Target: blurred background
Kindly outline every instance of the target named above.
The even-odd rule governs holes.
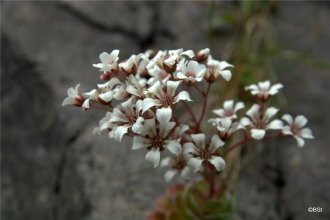
[[[160,2],[126,1],[109,2],[95,1],[17,2],[1,1],[1,218],[8,220],[80,220],[143,219],[149,209],[153,209],[153,202],[168,187],[163,178],[164,170],[152,168],[144,159],[144,151],[129,151],[131,143],[128,139],[120,144],[107,138],[106,134],[99,136],[92,135],[92,130],[103,113],[90,111],[84,112],[75,108],[61,108],[61,102],[65,98],[67,88],[80,83],[86,92],[99,82],[99,72],[90,64],[98,62],[99,52],[120,49],[120,57],[124,58],[147,49],[173,49],[180,48],[197,50],[209,47],[214,58],[227,60],[235,65],[234,76],[231,86],[219,86],[219,90],[213,93],[214,98],[240,97],[241,86],[266,78],[284,83],[285,87],[278,103],[293,114],[304,114],[310,119],[309,125],[313,130],[315,139],[307,142],[304,148],[298,148],[292,140],[270,143],[259,153],[242,165],[237,185],[237,208],[239,216],[243,219],[323,220],[330,219],[330,104],[329,100],[330,76],[330,4],[326,2],[235,1],[219,2],[204,1]],[[323,213],[308,213],[308,207],[322,207]]]

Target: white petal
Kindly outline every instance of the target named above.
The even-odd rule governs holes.
[[[158,100],[150,98],[145,98],[144,100],[143,98],[142,109],[142,113],[143,113],[148,110],[152,107],[155,106],[159,106],[160,104],[160,102]]]
[[[72,88],[72,87],[67,90],[67,94],[68,96],[73,98],[77,95],[77,91],[79,87],[79,83],[74,90],[74,88]]]
[[[259,82],[258,84],[261,90],[266,91],[268,91],[270,86],[270,81],[266,80],[268,81]]]
[[[190,168],[187,166],[185,166],[181,171],[181,176],[186,179],[190,176],[191,172]]]
[[[155,148],[151,149],[150,152],[149,150],[145,157],[146,160],[152,163],[154,167],[157,167],[159,165],[160,157],[160,151],[157,149],[153,149]]]
[[[219,64],[219,66],[222,70],[228,68],[228,67],[232,67],[234,66],[225,61],[220,61]]]
[[[299,147],[303,147],[305,143],[304,139],[300,137],[296,136],[293,137],[296,139],[296,140]]]
[[[293,119],[291,115],[287,114],[286,114],[282,116],[282,119],[286,121],[287,123],[291,125],[292,123],[293,125]]]
[[[212,153],[216,151],[217,149],[225,144],[219,137],[218,135],[213,135],[212,139],[211,140],[211,149]]]
[[[162,109],[157,109],[156,114],[157,120],[158,120],[160,124],[165,124],[170,121],[170,120],[172,116],[172,112],[171,108],[160,108]]]
[[[234,101],[232,100],[228,100],[224,102],[223,106],[225,110],[233,110],[234,105]]]
[[[306,117],[302,115],[298,115],[295,119],[295,125],[300,128],[304,127],[307,123],[308,121]]]
[[[168,81],[166,82],[167,88],[167,94],[171,95],[169,96],[172,97],[174,96],[177,89],[177,88],[181,82],[182,81]]]
[[[221,120],[220,118],[221,128],[222,126],[225,130],[229,130],[232,125],[232,120],[228,118],[222,118]]]
[[[235,107],[234,112],[236,112],[244,108],[245,106],[243,102],[238,102]]]
[[[90,99],[89,98],[87,99],[83,102],[82,107],[85,109],[89,109],[90,107]]]
[[[112,100],[113,96],[113,92],[112,91],[108,91],[110,92],[103,93],[98,96],[102,99],[102,100],[106,102],[110,102]]]
[[[168,123],[160,124],[159,126],[160,130],[159,132],[163,138],[166,138],[170,131],[174,128],[176,123],[174,122],[166,122]]]
[[[172,153],[178,156],[182,151],[181,145],[178,141],[174,140],[170,140],[172,141],[169,141],[167,145],[166,145],[168,150]]]
[[[183,52],[182,51],[181,55],[184,55],[189,57],[190,59],[194,57],[195,54],[194,53],[192,50],[187,50]]]
[[[212,111],[213,113],[221,117],[224,117],[224,110],[222,109],[216,109]]]
[[[246,117],[244,117],[240,120],[240,124],[244,126],[247,126],[252,125],[252,122],[250,121],[251,120]]]
[[[276,95],[274,94],[278,93],[279,89],[283,88],[283,85],[279,83],[274,85],[269,89],[268,93],[271,95]]]
[[[195,150],[196,146],[192,143],[190,142],[186,143],[183,145],[183,148],[184,154],[195,153],[196,153]]]
[[[198,158],[190,158],[188,162],[188,164],[193,170],[195,172],[199,171],[202,165],[203,162],[204,161]]]
[[[158,92],[163,93],[162,89],[162,85],[161,85],[160,81],[156,81],[149,89],[148,87],[148,91],[154,94],[162,95],[160,94],[158,94],[160,93]]]
[[[103,64],[108,63],[108,62],[110,58],[110,54],[106,52],[102,52],[99,56],[99,58]]]
[[[144,130],[145,134],[148,134],[152,136],[153,137],[157,134],[156,131],[156,123],[155,118],[150,118],[152,119],[145,119],[144,122]]]
[[[258,115],[258,110],[259,112],[260,106],[258,104],[254,104],[246,113],[246,115],[247,115],[251,118],[252,118],[256,115]]]
[[[241,124],[238,122],[234,122],[233,124],[232,122],[231,131],[232,132],[234,132],[240,129],[245,129],[245,127]]]
[[[209,162],[214,165],[217,170],[217,171],[221,171],[224,170],[225,166],[226,163],[222,157],[216,156],[212,156],[210,160],[209,158]]]
[[[264,120],[267,124],[271,118],[278,112],[278,109],[273,107],[269,107],[266,111],[265,113]]]
[[[174,169],[171,169],[167,171],[164,176],[165,179],[168,183],[178,172],[178,171]]]
[[[309,128],[305,128],[301,130],[300,136],[306,139],[313,139],[314,137],[312,133],[312,130]]]
[[[145,133],[144,123],[144,119],[143,117],[139,117],[133,125],[132,128],[132,130],[134,133],[141,134]]]
[[[177,137],[178,135],[181,139],[182,134],[188,130],[189,130],[189,126],[185,124],[180,124],[179,126],[175,128],[175,132],[174,132]]]
[[[163,159],[162,158],[160,165],[161,167],[168,166],[173,166],[175,162],[173,158],[171,157],[167,157]]]
[[[230,70],[224,70],[220,72],[221,76],[227,81],[229,81],[230,80],[232,75]]]
[[[266,132],[264,131],[266,130],[258,129],[252,129],[251,132],[252,139],[253,138],[257,140],[260,140],[264,137]]]
[[[197,147],[198,146],[200,148],[205,149],[205,134],[192,134],[191,136],[193,140]]]
[[[143,107],[143,101],[142,100],[138,100],[136,103],[136,112],[139,114]]]
[[[117,49],[116,49],[112,51],[110,55],[112,58],[117,58],[119,54],[120,51]]]
[[[115,128],[112,131],[114,135],[114,137],[117,141],[121,142],[122,138],[124,135],[125,134],[127,133],[129,127],[127,126],[119,126]]]
[[[188,101],[192,101],[188,92],[186,91],[181,91],[174,99],[174,103],[176,103],[181,100]]]
[[[283,127],[283,122],[281,120],[277,119],[275,120],[274,120],[270,123],[268,124],[266,128],[269,129],[275,130],[280,129],[284,128]]]
[[[62,105],[62,106],[75,104],[76,102],[77,101],[73,98],[71,97],[67,97],[63,100]]]
[[[182,72],[178,72],[177,74],[177,78],[180,79],[187,79],[188,77]]]
[[[290,127],[288,126],[284,126],[282,130],[282,133],[286,135],[293,135],[293,134]]]
[[[245,90],[253,90],[254,91],[259,90],[258,86],[254,84],[248,86],[247,87],[246,85]]]
[[[97,63],[99,64],[92,64],[94,68],[95,67],[101,69],[104,65],[101,63]]]
[[[135,150],[148,147],[149,145],[150,147],[150,140],[139,136],[135,136],[134,135],[133,140],[132,150]]]

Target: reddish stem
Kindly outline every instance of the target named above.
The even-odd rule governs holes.
[[[215,195],[216,191],[216,172],[215,168],[211,165],[209,167],[210,172],[209,185],[209,193],[208,197],[211,198]]]
[[[208,96],[211,88],[211,83],[208,83],[208,85],[207,89],[205,93],[204,92],[202,93],[204,98],[204,101],[201,115],[196,126],[196,127],[195,131],[198,132],[200,131],[200,125],[202,121],[205,114],[206,109],[208,100]]]
[[[196,84],[192,84],[192,85],[197,91],[203,95],[204,95],[204,93]]]
[[[225,156],[230,152],[236,148],[244,144],[246,144],[257,140],[250,138],[252,137],[246,136],[244,136],[246,137],[242,140],[232,145],[225,150],[222,156]],[[280,132],[277,133],[273,135],[267,135],[262,139],[270,139],[276,137],[283,137],[284,135]]]
[[[186,102],[182,101],[181,103],[183,104],[191,116],[193,121],[195,122],[193,123],[197,123],[197,120],[195,115],[188,104]]]

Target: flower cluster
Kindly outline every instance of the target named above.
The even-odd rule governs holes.
[[[225,167],[225,150],[231,147],[226,145],[235,132],[242,131],[245,135],[246,140],[259,140],[269,137],[269,132],[277,129],[277,135],[294,137],[300,146],[304,145],[304,138],[313,138],[311,130],[304,127],[308,119],[302,116],[297,116],[295,120],[287,114],[282,117],[284,121],[272,118],[277,114],[278,109],[271,107],[267,107],[267,102],[271,96],[275,95],[283,86],[279,84],[271,85],[269,81],[261,82],[257,85],[251,85],[245,88],[256,96],[258,102],[245,112],[245,116],[239,115],[245,108],[245,103],[228,100],[223,103],[223,107],[212,111],[217,117],[209,119],[208,122],[216,128],[216,132],[211,138],[201,131],[201,127],[211,86],[217,79],[221,78],[225,81],[229,81],[232,75],[231,71],[232,65],[226,62],[213,59],[208,48],[196,52],[183,49],[153,52],[149,51],[132,56],[120,62],[118,49],[110,53],[102,52],[99,57],[101,62],[93,65],[101,71],[100,79],[104,81],[91,91],[83,93],[79,91],[79,84],[74,88],[68,89],[68,97],[64,99],[62,105],[73,105],[86,110],[94,108],[106,111],[105,116],[99,121],[99,126],[94,129],[94,133],[108,132],[110,138],[113,138],[120,142],[125,135],[133,138],[132,150],[145,149],[146,153],[145,159],[155,166],[166,166],[170,168],[165,174],[166,181],[172,179],[174,175],[179,174],[185,178],[189,177],[190,173],[202,171],[210,166],[220,173]],[[196,90],[201,96],[203,100],[203,106],[198,114],[192,109],[193,98],[189,95],[192,90]],[[177,115],[177,108],[181,104],[193,118],[191,122],[184,123]]]

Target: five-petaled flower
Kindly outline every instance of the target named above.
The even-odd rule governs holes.
[[[266,80],[268,81],[259,82],[258,84],[253,84],[245,87],[245,90],[249,90],[250,91],[252,95],[257,95],[260,100],[265,101],[271,96],[272,96],[278,93],[281,88],[283,88],[283,85],[279,83],[272,85],[271,85],[270,81]]]
[[[217,80],[219,76],[221,76],[227,81],[229,81],[231,78],[232,74],[230,70],[227,69],[232,67],[234,66],[225,61],[220,61],[213,59],[211,55],[208,56],[207,65],[207,70],[205,76],[206,80],[211,81]]]
[[[148,152],[146,155],[146,160],[150,161],[156,168],[159,165],[160,159],[160,152],[167,149],[172,153],[179,156],[181,149],[181,144],[176,140],[171,140],[167,139],[168,136],[172,129],[175,127],[176,123],[170,120],[172,116],[172,110],[169,108],[163,108],[161,109],[157,109],[156,114],[156,119],[154,118],[144,120],[143,126],[139,127],[141,128],[135,131],[141,135],[134,136],[132,149],[134,150],[143,148],[147,148]]]
[[[201,170],[203,163],[208,162],[212,164],[218,171],[222,171],[225,167],[225,163],[224,159],[216,154],[217,150],[224,145],[224,142],[216,135],[214,135],[211,139],[211,143],[206,145],[205,140],[205,134],[191,134],[192,142],[188,142],[183,145],[184,153],[190,156],[189,161],[188,159],[188,164],[192,169],[195,172]]]
[[[277,119],[271,121],[272,118],[278,111],[279,110],[273,107],[270,107],[265,110],[265,112],[262,112],[262,110],[258,104],[254,104],[246,113],[247,117],[242,118],[240,122],[242,125],[246,126],[250,126],[252,127],[251,132],[251,137],[255,139],[260,140],[265,137],[266,131],[267,130],[278,130],[283,128],[283,123],[281,120]]]
[[[144,112],[154,106],[170,107],[171,105],[175,104],[180,101],[192,101],[187,91],[181,91],[181,92],[177,94],[176,91],[178,87],[181,82],[179,81],[167,81],[164,83],[160,83],[162,82],[158,81],[152,85],[148,90],[149,95],[153,98],[145,98],[143,101],[143,112]]]
[[[237,117],[236,111],[237,112],[245,107],[243,102],[237,102],[235,106],[233,100],[228,100],[224,102],[223,107],[223,108],[213,110],[213,113],[217,115],[221,118],[223,118],[236,119]]]
[[[74,105],[78,107],[81,107],[85,100],[85,97],[80,94],[78,90],[79,90],[80,84],[79,84],[74,88],[72,87],[67,90],[67,95],[69,96],[65,98],[62,103],[62,106],[69,105]]]
[[[179,72],[177,72],[177,78],[180,79],[184,80],[185,82],[189,82],[193,83],[197,81],[197,82],[201,82],[203,80],[206,70],[206,66],[195,61],[189,61],[188,65],[183,64],[185,63],[180,63],[178,64],[179,68]]]
[[[119,56],[119,50],[113,50],[110,54],[106,52],[102,52],[99,56],[101,63],[95,64],[93,64],[94,67],[99,68],[100,68],[100,71],[106,72],[110,72],[113,70],[117,69],[118,65],[117,64],[118,58],[119,60],[118,54]]]
[[[304,139],[313,139],[314,137],[310,128],[304,128],[308,121],[306,117],[301,115],[296,116],[295,120],[291,115],[287,114],[286,114],[281,118],[289,124],[283,127],[283,134],[293,136],[296,140],[298,144],[299,147],[303,147],[305,143]]]

